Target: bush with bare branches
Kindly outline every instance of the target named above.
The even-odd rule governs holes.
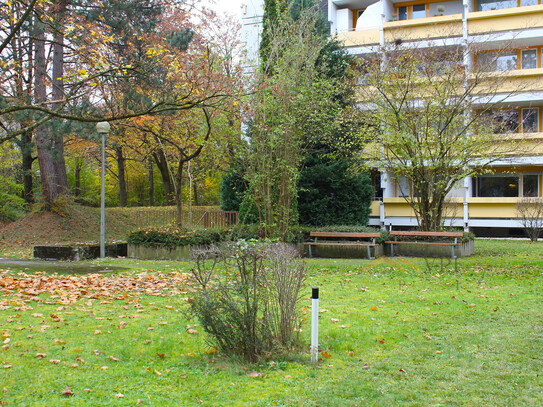
[[[214,246],[193,250],[192,254],[195,264],[193,275],[197,288],[191,303],[191,311],[199,320],[203,328],[212,338],[214,345],[225,354],[236,355],[252,362],[262,357],[287,351],[297,345],[300,320],[298,305],[301,288],[305,279],[305,265],[296,250],[287,244],[256,241],[241,241],[219,247]]]
[[[537,241],[543,229],[543,198],[537,197],[522,197],[517,204],[517,214],[519,221],[530,239],[533,242]]]

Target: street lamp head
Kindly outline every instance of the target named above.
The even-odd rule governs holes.
[[[109,123],[104,121],[105,122],[98,122],[96,125],[96,131],[100,134],[104,134],[109,132],[111,128],[111,127]]]

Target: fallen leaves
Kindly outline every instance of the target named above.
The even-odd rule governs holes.
[[[252,373],[247,373],[247,376],[252,378],[256,378],[264,376],[262,375],[264,374],[254,371],[250,372]]]
[[[62,392],[63,395],[67,397],[73,396],[74,394],[74,393],[70,387],[68,386],[66,386],[66,387]]]
[[[187,284],[190,278],[188,273],[173,272],[169,273],[149,273],[119,274],[112,276],[108,276],[100,274],[74,275],[50,275],[18,273],[16,277],[6,272],[0,272],[0,292],[17,293],[28,296],[36,297],[44,293],[60,297],[60,304],[71,304],[80,298],[97,299],[112,297],[123,294],[119,299],[145,294],[155,296],[161,296],[165,295],[172,296],[187,294]],[[43,314],[35,313],[31,316],[38,318],[43,318]],[[51,315],[53,321],[59,318]],[[87,302],[87,306],[92,306],[92,302]],[[173,309],[170,305],[168,309]]]

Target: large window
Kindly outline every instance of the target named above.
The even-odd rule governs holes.
[[[540,132],[541,124],[540,126],[541,120],[540,107],[535,107],[519,108],[516,107],[512,108],[494,109],[484,112],[484,119],[481,125],[492,128],[494,134],[530,133],[536,133]]]
[[[492,127],[494,134],[515,133],[519,133],[519,112],[517,108],[513,109],[494,109],[486,112],[488,119],[488,125]]]
[[[484,11],[501,9],[506,8],[511,8],[519,6],[517,0],[477,0],[477,11]]]
[[[535,197],[539,196],[539,174],[505,174],[499,174],[485,175],[473,178],[473,196],[476,197]]]
[[[477,68],[482,71],[488,71],[486,72],[497,71],[501,71],[514,70],[518,69],[518,54],[517,50],[511,50],[509,51],[487,52],[477,54]]]
[[[526,49],[503,50],[483,52],[476,54],[476,66],[477,70],[486,72],[515,70],[520,69],[535,69],[541,67],[541,62],[540,54],[543,54],[543,48],[539,46]]]
[[[475,185],[473,189],[474,196],[481,197],[518,197],[519,193],[519,176],[509,175],[487,175],[478,177],[473,179]]]

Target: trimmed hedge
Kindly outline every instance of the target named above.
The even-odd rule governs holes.
[[[140,229],[128,235],[127,242],[134,244],[141,244],[147,246],[157,245],[172,246],[185,246],[190,245],[199,246],[203,246],[225,241],[233,241],[255,239],[259,239],[263,238],[260,229],[257,225],[243,225],[239,224],[232,228],[224,229],[211,229],[189,230],[173,227],[161,227]],[[389,232],[387,231],[365,226],[349,225],[334,225],[330,226],[316,227],[295,226],[290,228],[287,237],[287,243],[299,243],[310,240],[310,232],[314,231],[331,232],[349,232],[370,233],[381,232],[381,238],[377,241],[382,242],[389,240]],[[461,242],[466,242],[474,240],[475,234],[465,232]]]

